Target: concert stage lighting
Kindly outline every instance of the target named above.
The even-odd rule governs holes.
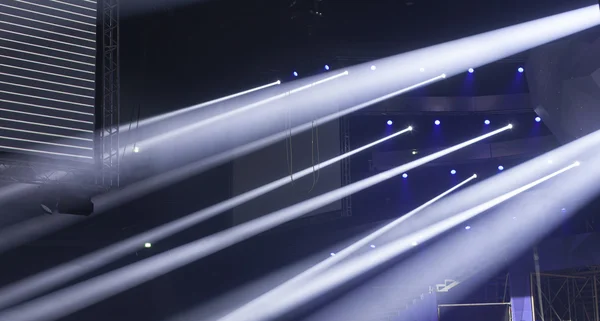
[[[498,165],[498,170],[501,171],[505,170],[504,169],[504,168],[501,164],[499,167]]]
[[[456,174],[456,170],[453,169],[450,171],[451,175],[455,175]]]
[[[470,230],[471,228],[471,226],[465,226],[466,231],[467,230]]]
[[[490,121],[489,120],[485,120],[484,123],[485,125],[489,125],[490,123]]]
[[[298,77],[298,73],[295,71],[294,70],[293,75],[294,77]]]
[[[372,65],[370,69],[373,71],[376,70],[376,66],[374,65]]]
[[[540,117],[536,117],[535,120],[535,121],[539,123],[540,121],[541,123],[541,118]]]
[[[393,123],[393,121],[392,120],[388,120],[387,123],[387,125],[391,126]]]
[[[137,146],[136,145],[133,149],[134,154],[135,153],[139,153],[140,151],[139,147]]]
[[[316,275],[330,268],[335,264],[343,260],[375,240],[422,211],[439,200],[457,190],[476,178],[476,174],[433,198],[410,212],[405,214],[382,227],[340,251],[335,259],[330,259],[319,263],[266,293],[246,304],[220,320],[225,321],[243,320],[248,311],[259,309],[261,304],[269,304],[273,298],[278,296],[287,289],[295,287],[309,281]],[[370,248],[376,248],[372,244]]]
[[[329,65],[325,65],[324,68],[327,72],[330,68]]]
[[[523,73],[524,72],[524,68],[523,67],[519,67],[518,70],[519,73]]]
[[[152,246],[152,244],[147,242],[147,243],[144,244],[144,247],[147,248],[151,248]]]
[[[220,321],[243,321],[278,320],[288,313],[342,286],[353,280],[365,275],[374,269],[383,265],[411,250],[411,248],[428,241],[444,233],[502,203],[534,187],[575,167],[575,163],[489,201],[438,222],[427,227],[395,240],[388,244],[381,246],[375,251],[370,251],[345,261],[336,266],[326,270],[300,285],[284,293],[279,293],[278,300],[266,302],[251,309],[245,310],[243,315],[239,314],[234,318],[229,317],[221,318]]]
[[[411,131],[407,128],[373,142],[293,174],[233,197],[227,200],[166,224],[160,226],[77,259],[75,261],[64,264],[4,288],[0,289],[0,310],[15,303],[32,296],[39,292],[49,289],[66,282],[107,264],[129,253],[134,252],[139,249],[140,244],[144,244],[147,240],[158,241],[242,204],[317,171],[379,144]]]
[[[438,126],[442,123],[438,120],[435,120],[434,123],[434,124]]]
[[[474,69],[473,68],[469,68],[468,71],[470,73],[474,73]]]
[[[371,244],[370,246],[371,248],[375,248],[377,247],[373,244]]]
[[[402,177],[406,179],[408,176],[409,175],[405,173],[401,175],[403,176]]]
[[[386,171],[296,204],[231,228],[200,239],[176,248],[61,290],[33,300],[21,306],[0,313],[0,319],[17,320],[34,320],[41,317],[56,319],[70,314],[152,279],[181,267],[300,217],[316,209],[380,183],[413,169],[510,129],[509,125],[499,129]],[[206,209],[193,214],[192,217],[185,217],[176,222],[180,230],[191,226],[197,221],[205,220],[231,207],[224,209],[225,205],[255,198],[265,192],[266,185],[255,190],[233,198],[208,208],[212,211],[210,216]],[[63,269],[54,272],[62,276],[60,280],[50,280],[54,285],[65,280],[65,275],[72,276]],[[287,184],[293,177],[287,176],[281,185]],[[73,304],[68,298],[78,297],[77,304]],[[78,273],[80,266],[74,265],[72,269]],[[308,169],[307,175],[315,170],[316,166]],[[160,232],[159,236],[167,234],[159,228]],[[147,237],[148,232],[143,234],[146,239],[157,239]],[[39,282],[43,284],[45,278],[40,277]],[[135,247],[141,243],[136,241]],[[1,297],[6,297],[3,292]]]

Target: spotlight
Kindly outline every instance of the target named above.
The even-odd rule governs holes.
[[[511,125],[510,123],[508,126],[509,129],[512,129],[513,127],[512,123]]]
[[[376,66],[374,65],[372,65],[370,69],[373,71],[376,70]]]
[[[441,122],[439,120],[435,120],[434,124],[436,125],[440,125]]]
[[[330,256],[335,256],[335,253],[331,252],[333,253],[330,253]]]
[[[474,69],[473,68],[469,68],[468,71],[470,73],[474,73]]]
[[[133,149],[134,154],[135,153],[139,153],[140,152],[140,148],[137,146],[136,145]]]
[[[523,73],[524,72],[524,68],[523,67],[519,67],[518,70],[519,73]]]
[[[295,71],[294,70],[293,75],[294,77],[298,77],[298,73]]]
[[[411,127],[410,125],[407,129],[410,131],[414,130],[413,129],[412,125]]]
[[[578,161],[577,161],[573,164],[576,166],[580,166],[580,162]]]
[[[417,150],[413,150],[411,153],[413,154],[411,155],[415,155],[419,153],[418,152]]]
[[[540,121],[541,123],[541,118],[540,117],[536,117],[535,120],[535,121],[539,123]]]
[[[152,246],[152,244],[148,242],[144,244],[144,247],[147,248],[151,248]]]
[[[393,123],[393,121],[392,120],[388,120],[387,123],[387,125],[391,126]]]
[[[371,244],[370,246],[371,248],[375,248],[377,247],[373,244]]]
[[[465,226],[465,230],[469,230],[472,228],[469,226]]]
[[[406,179],[408,176],[405,172],[402,176],[402,177]]]
[[[455,171],[454,169],[450,171],[451,175],[455,175],[456,173],[456,169]]]
[[[501,171],[505,170],[504,169],[504,168],[501,164],[499,167],[498,165],[498,170]]]
[[[484,123],[485,125],[489,125],[490,123],[490,121],[489,120],[485,120]]]
[[[325,65],[324,68],[325,70],[329,70],[331,68],[327,65]]]

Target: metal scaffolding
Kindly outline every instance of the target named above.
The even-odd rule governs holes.
[[[100,185],[109,188],[115,188],[119,186],[120,177],[119,154],[119,134],[120,112],[120,80],[119,57],[119,0],[103,0],[102,5],[102,104],[101,116],[99,127],[97,159],[99,159],[101,167],[99,181]]]
[[[598,296],[600,284],[600,266],[588,266],[588,267],[565,271],[554,274],[548,273],[539,273],[539,279],[538,275],[532,274],[531,280],[534,308],[536,320],[551,321],[600,321],[600,309]]]

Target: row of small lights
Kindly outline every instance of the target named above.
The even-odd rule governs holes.
[[[458,172],[454,169],[453,168],[450,172],[451,175],[456,175],[457,173]],[[498,171],[502,171],[504,170],[504,166],[500,165],[497,167]],[[403,173],[402,176],[404,179],[408,178],[408,174],[407,173]]]
[[[522,67],[520,67],[516,70],[520,73],[522,73],[524,72],[524,68]],[[330,70],[330,66],[328,65],[324,65],[324,69],[325,71],[329,71]],[[293,71],[292,75],[295,77],[298,77],[299,75],[300,74],[296,71]],[[472,68],[469,68],[468,71],[468,72],[472,74],[476,71]],[[373,65],[369,68],[373,71],[374,71],[378,68],[374,65]],[[425,72],[425,68],[422,67],[418,70],[421,72]]]
[[[393,121],[391,120],[387,120],[387,122],[386,122],[388,126],[392,126],[393,125]],[[541,122],[541,118],[539,116],[534,118],[535,122]],[[491,123],[491,121],[486,119],[485,121],[484,119],[484,124],[486,125],[490,125]],[[435,120],[434,123],[437,126],[441,125],[441,121],[439,120]]]

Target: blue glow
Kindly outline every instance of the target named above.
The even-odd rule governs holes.
[[[403,178],[407,178],[408,176],[405,172],[402,176]]]
[[[498,165],[498,170],[501,171],[505,170],[504,169],[504,168],[501,164],[499,167]]]
[[[539,123],[540,121],[541,123],[541,118],[540,117],[536,117],[535,120],[535,121]]]
[[[325,65],[324,68],[325,70],[329,70],[331,68],[327,65]]]
[[[440,125],[442,123],[438,120],[435,120],[434,124],[436,125]]]
[[[489,125],[490,123],[490,121],[489,120],[485,120],[484,123],[485,125]]]
[[[372,65],[371,68],[372,71],[376,70],[376,66],[374,65]]]
[[[474,69],[473,68],[469,68],[468,71],[470,73],[474,73]]]
[[[524,72],[524,68],[523,67],[519,67],[518,70],[519,73],[523,73]]]
[[[294,70],[293,75],[296,77],[298,77],[298,73],[295,71]]]
[[[393,123],[393,121],[392,120],[388,120],[387,123],[387,125],[391,126]]]
[[[456,173],[456,170],[453,169],[453,171],[452,169],[450,173],[453,175],[457,174]]]
[[[566,208],[562,208],[561,211],[563,213],[565,213],[566,212]]]
[[[466,231],[467,230],[470,230],[472,228],[469,226],[465,226]]]

